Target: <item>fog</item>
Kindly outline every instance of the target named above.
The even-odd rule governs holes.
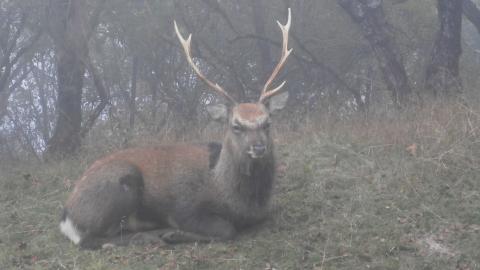
[[[289,93],[288,105],[281,118],[286,121],[321,115],[344,119],[354,116],[391,113],[428,100],[440,98],[470,100],[478,98],[479,39],[480,13],[475,2],[464,0],[463,15],[460,1],[454,5],[444,1],[371,0],[279,1],[221,1],[213,0],[191,1],[117,0],[66,1],[3,0],[0,5],[0,155],[9,158],[43,158],[45,153],[72,155],[95,134],[109,134],[124,143],[143,134],[154,136],[168,131],[180,136],[195,128],[205,128],[209,122],[205,107],[210,104],[225,103],[225,99],[202,82],[188,64],[173,27],[175,19],[183,35],[192,34],[192,58],[209,80],[220,85],[235,99],[242,102],[256,101],[264,84],[280,58],[282,37],[276,21],[286,23],[288,7],[292,12],[292,26],[289,37],[289,46],[293,51],[273,83],[287,82],[282,90]]]

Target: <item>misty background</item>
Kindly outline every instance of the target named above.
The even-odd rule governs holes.
[[[223,87],[239,101],[256,101],[263,85],[280,57],[281,35],[275,20],[285,23],[288,6],[292,9],[292,28],[290,32],[290,46],[293,52],[276,81],[288,80],[284,89],[290,94],[287,108],[279,119],[297,129],[307,118],[330,117],[338,120],[361,116],[388,115],[438,99],[452,99],[465,104],[479,102],[480,36],[480,11],[475,0],[454,1],[442,0],[330,0],[314,1],[264,0],[226,1],[222,0],[180,1],[138,0],[42,0],[1,0],[0,5],[0,155],[4,160],[43,159],[47,157],[70,156],[89,143],[115,144],[118,148],[128,146],[131,139],[141,136],[169,136],[180,138],[191,131],[211,128],[205,109],[206,105],[225,102],[197,78],[188,65],[173,29],[173,19],[177,20],[183,34],[192,33],[192,56],[208,78]]]

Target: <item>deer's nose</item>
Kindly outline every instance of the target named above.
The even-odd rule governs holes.
[[[260,157],[264,155],[266,151],[266,146],[263,144],[256,144],[252,146],[253,154],[254,152],[255,156]]]

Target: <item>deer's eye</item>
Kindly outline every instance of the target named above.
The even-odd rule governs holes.
[[[244,129],[242,126],[236,124],[232,126],[232,128],[233,132],[237,134],[242,132]]]
[[[269,130],[271,125],[271,124],[267,122],[268,123],[266,123],[261,127],[265,130]]]

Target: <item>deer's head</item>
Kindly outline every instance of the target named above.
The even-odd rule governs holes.
[[[186,40],[180,33],[176,23],[174,25],[177,36],[180,41],[186,55],[188,62],[198,76],[209,86],[215,91],[223,96],[229,101],[228,106],[222,105],[209,106],[207,110],[214,120],[228,119],[228,129],[225,140],[226,144],[233,149],[235,154],[242,156],[247,156],[253,159],[259,159],[271,155],[272,141],[269,134],[270,124],[270,116],[271,112],[281,109],[285,106],[288,96],[288,92],[278,95],[285,83],[285,81],[272,89],[271,84],[285,63],[292,49],[288,49],[288,35],[291,23],[291,11],[289,7],[287,23],[284,25],[277,21],[282,33],[283,39],[281,56],[279,61],[263,88],[260,96],[257,102],[247,103],[239,103],[220,86],[206,78],[192,59],[191,52],[191,33]]]

